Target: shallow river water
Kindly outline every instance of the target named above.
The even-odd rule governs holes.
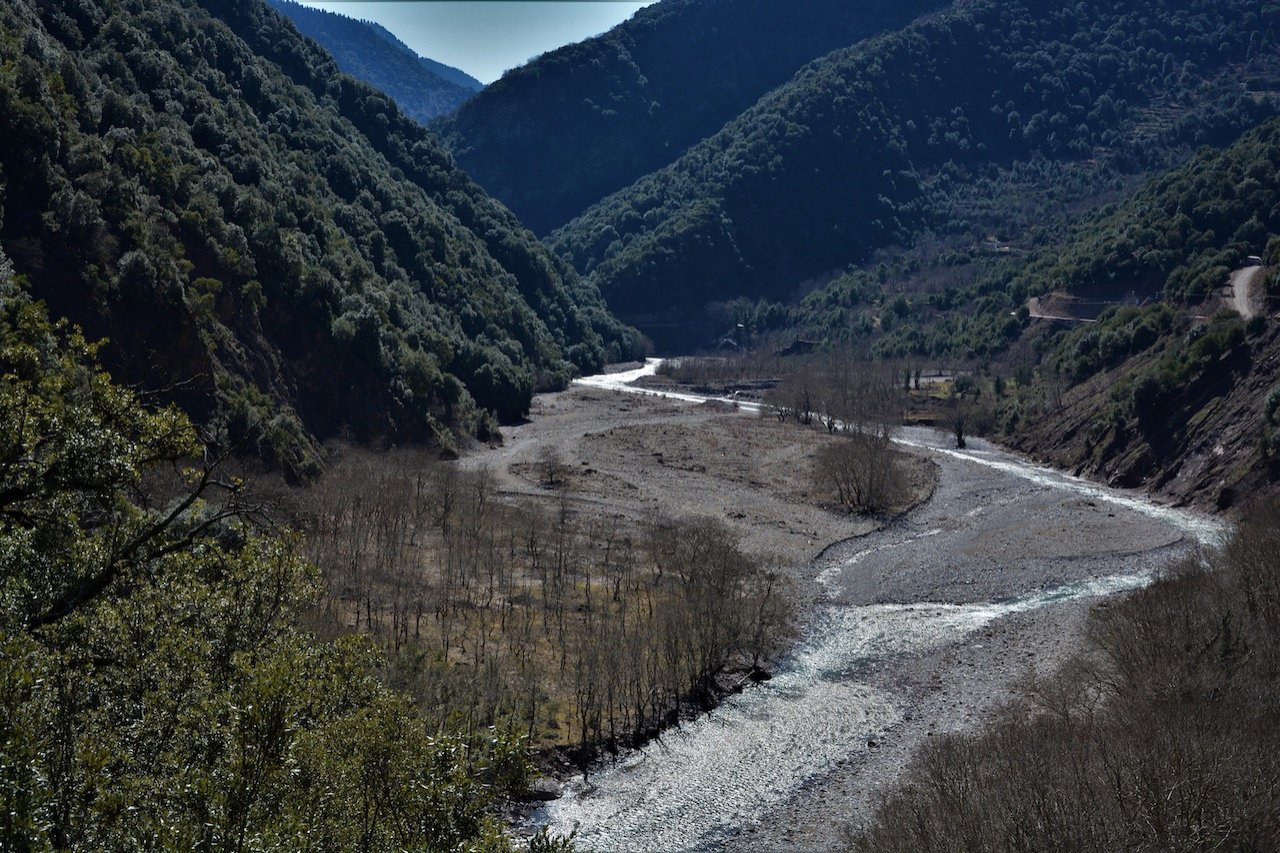
[[[716,849],[745,826],[761,821],[811,780],[834,770],[902,719],[901,700],[865,676],[878,663],[956,642],[1006,615],[1030,611],[1067,600],[1107,595],[1145,585],[1167,557],[1158,549],[1098,549],[1100,557],[1009,554],[1010,528],[1022,525],[1013,507],[1031,519],[1050,518],[1069,534],[1091,535],[1081,507],[1103,515],[1112,530],[1124,525],[1144,527],[1143,534],[1210,542],[1221,534],[1217,522],[1041,467],[981,442],[963,451],[948,447],[945,435],[915,428],[899,434],[898,443],[930,455],[940,464],[940,486],[932,501],[905,521],[850,544],[816,576],[825,594],[806,635],[772,680],[726,701],[713,712],[678,728],[584,782],[579,778],[533,818],[562,834],[578,826],[577,848],[584,851],[699,851]],[[878,565],[904,573],[914,564],[965,580],[964,561],[974,566],[994,561],[1008,563],[1008,574],[999,576],[1000,597],[958,603],[896,601],[892,587],[869,594],[866,579]],[[625,384],[653,371],[652,363],[639,370],[579,380],[580,384],[603,390],[637,391]],[[700,402],[706,398],[688,394],[661,394],[672,399]],[[989,542],[996,553],[985,553],[975,543]],[[949,594],[945,600],[966,601],[970,596]]]

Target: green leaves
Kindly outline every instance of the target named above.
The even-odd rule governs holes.
[[[260,529],[237,500],[240,484],[205,467],[182,470],[203,452],[188,419],[174,408],[148,410],[133,393],[112,383],[78,329],[49,321],[43,305],[27,300],[0,259],[0,850],[410,850],[507,849],[487,816],[491,804],[526,785],[528,772],[523,741],[503,732],[430,734],[408,700],[387,690],[371,673],[379,655],[363,641],[318,642],[298,627],[299,617],[320,597],[320,574],[301,557],[298,536]]]
[[[38,618],[46,607],[109,569],[148,524],[147,514],[122,501],[136,494],[144,468],[162,461],[176,461],[197,452],[196,436],[188,420],[175,409],[144,411],[131,392],[115,386],[95,362],[96,347],[88,345],[77,330],[49,322],[42,306],[14,293],[0,303],[0,623],[14,628]]]
[[[45,831],[41,816],[50,795],[41,778],[40,756],[47,746],[46,732],[42,730],[40,715],[32,701],[40,671],[38,651],[30,637],[7,637],[0,646],[0,839],[13,851],[33,850]]]
[[[289,791],[289,811],[308,816],[308,834],[316,849],[371,850],[397,849],[443,851],[461,849],[489,832],[485,814],[497,795],[523,783],[528,770],[517,738],[498,732],[473,740],[450,734],[427,735],[421,722],[410,717],[401,701],[386,696],[358,712],[308,732],[297,743],[292,771],[300,782]],[[503,775],[504,766],[514,761],[518,779]]]
[[[452,164],[437,143],[383,95],[340,74],[323,53],[262,3],[84,2],[69,25],[61,8],[22,0],[1,8],[0,87],[1,172],[0,239],[36,294],[109,342],[102,352],[116,375],[132,386],[162,390],[203,424],[219,427],[243,415],[247,399],[263,432],[228,436],[300,479],[316,470],[319,441],[340,434],[405,442],[453,441],[485,422],[476,406],[511,420],[523,415],[529,399],[517,391],[542,379],[568,381],[570,347],[578,347],[577,369],[597,369],[608,343],[623,357],[632,349],[627,330],[606,313],[598,293],[582,283]],[[494,347],[496,372],[521,374],[478,388],[478,365],[459,365],[452,356],[482,332]],[[438,359],[438,381],[406,389],[403,362],[429,353]]]

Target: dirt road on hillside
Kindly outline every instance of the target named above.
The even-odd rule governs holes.
[[[1260,266],[1249,266],[1236,271],[1231,275],[1232,306],[1246,321],[1264,311],[1265,300],[1261,292],[1262,274],[1265,268]]]

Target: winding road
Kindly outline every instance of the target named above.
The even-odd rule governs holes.
[[[1232,293],[1231,307],[1235,310],[1247,321],[1262,311],[1263,300],[1260,293],[1261,275],[1265,268],[1257,265],[1243,268],[1232,273],[1230,282]]]

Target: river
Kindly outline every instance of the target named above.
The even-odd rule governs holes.
[[[903,697],[868,674],[881,664],[958,642],[1004,617],[1078,599],[1109,595],[1145,585],[1162,566],[1223,533],[1218,522],[1041,467],[979,440],[963,451],[947,447],[947,436],[925,429],[906,429],[896,439],[906,448],[929,455],[939,464],[939,486],[932,499],[901,522],[838,548],[815,575],[822,594],[805,636],[771,681],[727,700],[713,712],[685,724],[585,781],[576,780],[534,817],[561,834],[578,827],[577,848],[584,851],[704,851],[718,850],[747,827],[765,820],[795,797],[798,791],[866,750],[903,719]],[[693,394],[642,391],[628,384],[656,369],[654,361],[637,370],[578,380],[587,387],[657,395],[697,403],[707,399]],[[745,412],[757,406],[735,400]]]

